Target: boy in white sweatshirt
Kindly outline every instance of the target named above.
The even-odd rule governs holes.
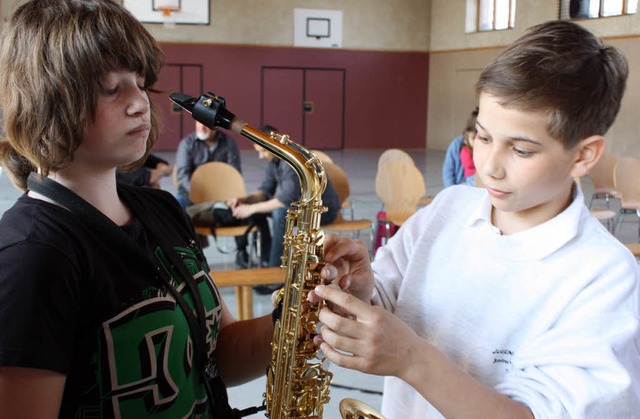
[[[585,209],[583,195],[573,178],[585,176],[606,149],[604,136],[619,111],[628,72],[626,60],[616,49],[606,46],[581,26],[568,22],[547,22],[532,28],[484,69],[476,85],[479,96],[478,134],[474,141],[474,160],[483,189],[460,185],[443,190],[431,205],[417,212],[377,254],[370,266],[365,246],[347,238],[332,238],[327,241],[325,278],[337,280],[350,294],[333,287],[319,286],[309,299],[326,299],[335,311],[324,308],[319,318],[324,325],[316,341],[328,359],[338,365],[386,377],[381,411],[388,418],[640,418],[638,399],[638,268],[634,257]]]

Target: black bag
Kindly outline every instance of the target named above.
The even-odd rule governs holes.
[[[189,206],[185,210],[193,222],[194,226],[216,227],[229,226],[237,226],[247,224],[247,220],[238,219],[233,217],[231,210],[225,202],[219,201],[211,201]]]
[[[220,226],[237,226],[249,224],[247,220],[239,219],[234,217],[230,208],[224,203],[217,202],[212,206],[213,220],[211,225]]]
[[[216,247],[220,253],[227,254],[233,251],[246,252],[245,248],[248,242],[247,236],[254,225],[253,217],[246,219],[240,219],[233,217],[232,211],[226,203],[222,201],[211,201],[189,206],[185,210],[191,219],[194,226],[201,227],[209,227],[216,243]],[[246,230],[243,235],[235,238],[236,244],[236,249],[229,249],[220,246],[217,240],[215,229],[219,227],[239,226],[243,226],[247,226]],[[208,237],[199,235],[200,246],[205,249],[209,244]]]

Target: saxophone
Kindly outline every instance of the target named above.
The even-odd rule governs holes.
[[[191,113],[195,120],[213,129],[221,126],[245,137],[269,151],[289,164],[299,177],[302,192],[300,201],[294,203],[287,213],[281,269],[286,269],[285,282],[278,295],[278,303],[281,308],[280,318],[275,321],[271,361],[267,371],[267,383],[265,395],[266,416],[270,418],[322,418],[323,407],[329,400],[329,387],[333,374],[322,367],[323,359],[319,359],[318,348],[313,342],[319,315],[324,303],[310,303],[307,299],[308,293],[321,283],[320,273],[324,256],[324,234],[320,227],[320,216],[326,209],[322,204],[321,196],[326,186],[327,179],[322,164],[309,150],[291,141],[288,136],[275,133],[267,135],[247,124],[226,109],[224,99],[212,93],[206,93],[198,98],[176,93],[172,93],[169,99]],[[344,399],[339,406],[343,418],[357,418],[385,419],[375,410],[363,403],[353,399]]]

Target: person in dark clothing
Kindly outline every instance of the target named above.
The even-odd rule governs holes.
[[[269,214],[271,218],[271,247],[269,251],[268,267],[280,266],[283,250],[283,240],[286,224],[286,214],[292,203],[299,200],[301,196],[301,188],[299,178],[291,166],[260,146],[254,145],[260,159],[268,160],[268,164],[263,182],[256,191],[244,197],[233,199],[227,202],[233,213],[234,217],[242,219],[249,217],[255,214]],[[337,192],[328,178],[327,185],[322,197],[323,205],[329,209],[321,217],[321,224],[330,224],[335,220],[341,207],[340,201]],[[267,125],[260,128],[264,133],[278,132],[274,127]],[[259,289],[268,292],[268,287],[263,287]]]
[[[144,162],[158,135],[158,115],[150,98],[164,59],[158,44],[138,20],[119,3],[111,0],[30,0],[22,3],[4,26],[0,47],[0,107],[3,111],[4,136],[0,139],[0,161],[16,187],[26,192],[0,218],[0,413],[3,418],[220,418],[219,383],[235,385],[263,376],[270,359],[273,328],[271,315],[245,321],[235,321],[210,276],[206,258],[197,243],[192,224],[171,194],[165,191],[116,183],[116,169]]]
[[[117,170],[116,174],[117,178],[117,182],[135,186],[144,186],[159,189],[160,187],[159,182],[161,178],[169,176],[172,174],[172,168],[167,161],[153,154],[149,154],[143,166],[137,169],[125,170]]]
[[[235,140],[218,129],[212,130],[204,125],[196,121],[195,124],[195,131],[180,141],[176,155],[176,176],[178,183],[177,193],[176,197],[181,206],[185,208],[192,204],[189,198],[190,180],[193,173],[198,167],[208,162],[217,161],[228,163],[242,173],[241,166],[240,154]]]

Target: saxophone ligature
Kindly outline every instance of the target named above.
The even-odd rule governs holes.
[[[192,114],[194,119],[212,129],[220,127],[235,132],[269,151],[289,164],[299,177],[302,192],[300,201],[293,203],[287,214],[281,269],[286,269],[285,282],[278,295],[278,303],[281,308],[280,318],[275,321],[271,361],[267,371],[267,382],[265,395],[266,416],[273,419],[296,418],[322,418],[324,405],[329,401],[329,386],[333,374],[323,367],[324,359],[319,359],[319,351],[313,342],[319,315],[324,303],[310,303],[307,299],[307,294],[322,282],[319,274],[324,258],[324,234],[320,227],[320,216],[326,209],[322,204],[321,196],[326,186],[326,175],[320,160],[304,147],[290,140],[288,136],[275,133],[268,135],[252,127],[227,110],[225,99],[212,93],[205,93],[198,98],[173,92],[169,99]],[[340,411],[343,418],[356,419],[385,419],[365,403],[352,399],[345,399],[340,404]]]

